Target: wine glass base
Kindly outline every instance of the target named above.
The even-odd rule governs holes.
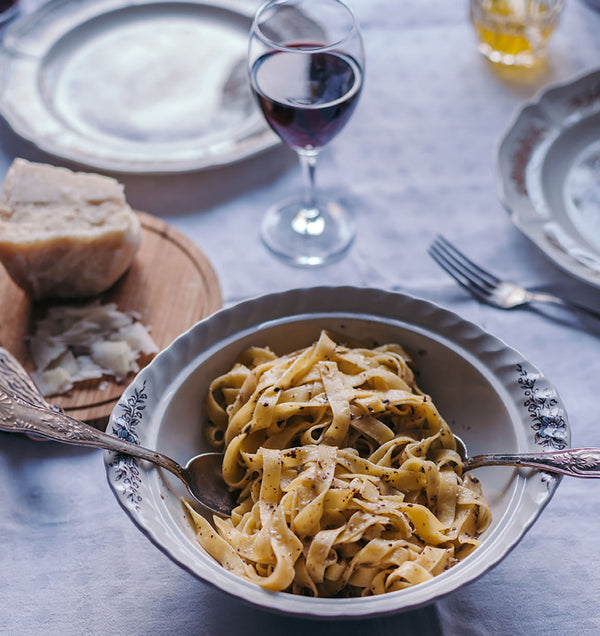
[[[296,198],[285,201],[271,208],[264,217],[261,229],[261,237],[266,246],[281,259],[293,265],[304,267],[320,266],[332,263],[340,259],[349,247],[354,238],[354,225],[348,211],[336,201],[320,198],[317,198],[315,209],[306,209],[302,201]]]

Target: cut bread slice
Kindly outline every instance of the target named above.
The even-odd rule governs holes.
[[[34,299],[54,297],[71,298],[95,296],[112,286],[131,266],[141,241],[142,233],[139,219],[126,202],[123,186],[116,179],[92,173],[74,172],[65,168],[31,162],[18,158],[11,165],[0,193],[0,259],[15,283]]]

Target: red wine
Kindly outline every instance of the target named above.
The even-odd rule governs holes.
[[[4,12],[10,9],[15,5],[17,4],[18,0],[0,0],[0,13]]]
[[[272,129],[291,147],[302,148],[319,148],[331,140],[346,124],[355,106],[362,84],[362,72],[356,61],[349,56],[335,52],[307,53],[307,45],[297,45],[298,51],[277,51],[268,53],[257,59],[253,66],[251,76],[252,87],[265,117]]]

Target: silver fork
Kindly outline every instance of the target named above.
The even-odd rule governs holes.
[[[438,236],[433,241],[428,251],[429,255],[456,281],[476,298],[498,308],[509,309],[532,303],[550,303],[577,310],[600,320],[600,313],[571,301],[551,294],[530,291],[517,284],[502,280],[473,262],[446,239],[442,236]]]

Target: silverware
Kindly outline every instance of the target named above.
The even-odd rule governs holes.
[[[463,472],[486,466],[506,465],[531,467],[550,472],[584,478],[600,478],[600,448],[577,448],[536,453],[508,454],[510,453],[477,455],[469,457],[465,442],[459,436],[454,435],[457,445],[457,451],[463,460]]]
[[[222,477],[222,453],[206,453],[195,456],[183,467],[168,456],[108,434],[63,413],[59,408],[48,403],[39,391],[31,378],[12,354],[0,346],[0,429],[9,432],[22,432],[69,444],[100,448],[130,455],[153,463],[171,472],[180,479],[197,502],[219,515],[229,515],[233,507],[231,495]]]
[[[183,467],[168,456],[108,434],[65,414],[57,407],[48,403],[39,391],[31,378],[12,354],[0,346],[0,430],[37,435],[60,442],[75,445],[101,448],[147,460],[171,472],[180,479],[197,502],[219,515],[229,515],[234,505],[231,493],[223,480],[221,470],[223,456],[219,453],[206,453],[195,456]],[[508,465],[527,466],[578,477],[600,478],[600,449],[587,448],[532,454],[494,454],[469,457],[465,442],[456,435],[457,450],[464,462],[463,471],[490,465]]]
[[[438,236],[432,243],[428,251],[429,255],[453,278],[464,288],[476,298],[498,308],[505,309],[510,309],[532,303],[551,303],[579,311],[600,320],[600,312],[594,310],[558,296],[545,293],[530,291],[519,285],[512,282],[502,280],[473,262],[442,236]]]

